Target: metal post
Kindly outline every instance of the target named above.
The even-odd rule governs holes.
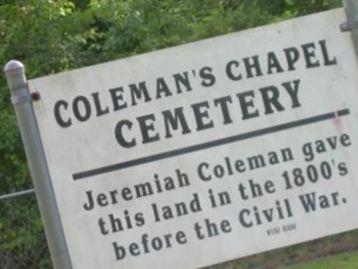
[[[47,240],[49,247],[54,268],[59,269],[72,269],[71,262],[66,243],[59,213],[46,161],[32,104],[31,95],[28,88],[24,65],[21,62],[12,60],[6,64],[4,70],[5,74],[11,94],[11,100],[15,109],[19,127],[27,158],[41,214],[42,214]]]
[[[342,31],[351,31],[353,42],[355,49],[357,57],[358,59],[358,1],[356,0],[344,0],[344,5],[346,12],[348,21],[347,22],[342,24],[341,27]]]

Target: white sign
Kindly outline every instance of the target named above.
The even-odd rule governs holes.
[[[31,92],[40,92],[41,100],[34,105],[54,190],[71,259],[74,268],[197,268],[357,228],[358,224],[358,154],[358,81],[357,64],[349,33],[340,33],[339,25],[346,20],[343,9],[327,12],[155,52],[37,79],[30,81]]]

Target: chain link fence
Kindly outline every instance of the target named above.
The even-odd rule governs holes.
[[[0,269],[25,269],[52,268],[49,251],[48,250],[43,226],[34,192],[31,188],[30,190],[8,194],[0,195]]]

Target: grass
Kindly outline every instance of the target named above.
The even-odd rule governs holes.
[[[285,248],[274,250],[233,261],[227,262],[211,268],[218,269],[358,269],[358,229],[352,231],[323,238]]]
[[[358,251],[353,252],[341,254],[335,255],[337,256],[332,256],[314,261],[308,262],[286,267],[281,267],[278,269],[358,269]]]

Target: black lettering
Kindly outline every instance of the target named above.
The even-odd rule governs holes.
[[[58,124],[60,126],[64,128],[71,126],[72,124],[71,118],[69,118],[66,120],[63,119],[60,112],[60,109],[62,106],[65,111],[66,111],[68,107],[68,103],[67,102],[63,100],[58,100],[60,101],[57,101],[54,107],[54,114],[56,121]]]
[[[284,71],[280,64],[280,63],[276,56],[274,52],[269,52],[268,55],[268,74],[272,74],[273,73],[273,69],[277,70],[274,72],[279,73],[280,73]]]
[[[173,95],[172,94],[169,89],[166,82],[165,82],[164,78],[161,77],[157,79],[157,93],[156,98],[159,99],[163,97],[162,95],[163,93],[165,98],[166,97]]]
[[[97,117],[100,116],[104,115],[109,113],[109,110],[108,105],[106,108],[102,108],[102,106],[99,98],[99,94],[97,91],[96,93],[92,93],[92,95],[95,105],[97,114],[96,115]]]
[[[239,100],[242,113],[242,119],[245,120],[251,118],[253,118],[259,116],[259,112],[256,108],[254,111],[249,111],[249,108],[254,108],[254,104],[253,99],[255,96],[253,91],[248,91],[241,93],[237,94],[237,96]]]
[[[206,87],[210,87],[214,85],[216,81],[216,79],[214,75],[212,73],[213,69],[210,67],[203,67],[199,72],[199,76],[203,79],[201,83],[202,86]]]
[[[190,82],[188,75],[188,72],[184,72],[181,74],[182,73],[174,74],[173,76],[175,80],[177,91],[177,93],[182,93],[182,90],[181,85],[183,85],[185,87],[186,91],[190,91],[192,90]]]
[[[115,136],[118,143],[122,146],[126,148],[128,148],[132,147],[136,145],[136,142],[134,138],[133,139],[129,141],[124,138],[123,134],[123,130],[122,130],[124,126],[127,126],[129,130],[131,130],[133,125],[131,121],[125,120],[123,120],[118,122],[115,128]]]
[[[109,90],[113,104],[113,110],[116,111],[127,107],[127,103],[125,102],[123,102],[123,88],[121,87],[117,87],[119,88],[113,88]]]
[[[324,61],[324,65],[328,66],[331,65],[337,65],[337,61],[336,57],[330,57],[326,44],[326,40],[320,40],[319,43],[321,47],[323,57]]]
[[[260,65],[259,60],[259,56],[257,55],[254,56],[246,58],[243,59],[245,65],[247,76],[247,78],[251,78],[255,76],[261,76],[263,75]],[[254,74],[255,71],[255,75]]]
[[[231,60],[226,66],[226,73],[229,78],[234,81],[237,81],[242,79],[242,74],[238,73],[236,74],[234,74],[232,69],[234,68],[238,68],[239,66],[239,62],[234,60]]]
[[[269,87],[260,88],[261,93],[263,98],[263,101],[265,109],[265,114],[270,114],[274,112],[274,108],[275,109],[278,111],[282,111],[285,109],[279,101],[279,91],[276,87],[272,86],[267,86]]]
[[[282,84],[286,90],[289,95],[291,99],[292,105],[291,107],[293,108],[300,107],[301,105],[298,99],[298,91],[300,83],[300,80],[293,80],[295,81],[290,82],[288,82],[282,83]],[[293,88],[292,86],[292,82],[293,82]]]
[[[251,221],[247,221],[245,217],[245,215],[250,216],[251,213],[250,210],[246,209],[244,209],[240,211],[239,216],[239,221],[243,227],[248,228],[249,228],[253,226],[253,223]]]
[[[214,127],[213,121],[212,120],[205,122],[204,123],[204,118],[209,118],[208,111],[209,106],[208,102],[204,101],[206,102],[202,102],[195,104],[192,105],[196,121],[197,127],[197,131],[199,131],[210,128]]]
[[[75,116],[78,120],[82,122],[86,121],[90,118],[91,114],[91,107],[89,102],[87,98],[83,96],[77,96],[73,101],[73,111]],[[83,109],[81,114],[80,107],[81,102],[83,105]]]
[[[141,99],[144,94],[144,102],[152,101],[149,95],[148,90],[144,81],[143,81],[138,84],[130,84],[129,87],[131,91],[132,105],[133,106],[137,105],[137,99]]]
[[[170,127],[173,130],[177,130],[179,126],[179,122],[182,130],[182,134],[186,134],[191,132],[186,121],[185,117],[183,113],[183,107],[179,107],[174,110],[174,117],[173,114],[170,110],[163,111],[162,113],[164,117],[165,129],[166,134],[165,137],[167,138],[172,137],[172,135],[170,131]]]
[[[87,196],[87,204],[86,202],[83,206],[85,210],[89,211],[93,209],[94,207],[94,200],[92,195],[92,191],[87,191],[85,192]]]
[[[285,54],[288,66],[288,70],[290,71],[294,71],[295,69],[295,64],[298,62],[299,58],[299,52],[296,48],[292,47],[290,48],[284,49]]]
[[[302,45],[302,48],[303,50],[306,63],[306,67],[309,68],[319,67],[320,65],[320,64],[316,57],[315,52],[315,44],[313,43],[310,43]]]
[[[154,114],[150,114],[136,118],[139,124],[143,140],[142,141],[143,145],[144,144],[152,142],[160,140],[159,133],[157,133],[151,134],[150,131],[155,131],[154,125],[155,119],[155,118]]]
[[[220,98],[214,99],[214,105],[217,106],[219,105],[220,106],[223,117],[223,124],[225,124],[232,123],[232,119],[231,119],[228,107],[228,103],[232,103],[232,99],[231,96],[226,96]]]

